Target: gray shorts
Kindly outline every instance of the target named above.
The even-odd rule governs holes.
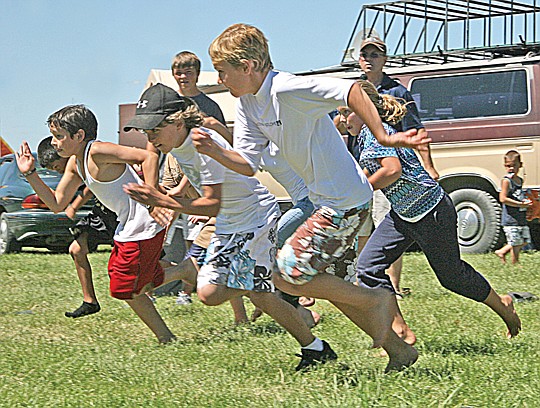
[[[519,246],[531,243],[531,238],[530,231],[528,226],[504,226],[503,229],[505,233],[508,244],[512,246]]]
[[[274,220],[250,233],[220,234],[214,234],[207,250],[205,261],[198,274],[197,283],[199,288],[211,284],[226,286],[231,288],[259,292],[274,292],[272,277],[276,262],[277,244],[277,220]]]

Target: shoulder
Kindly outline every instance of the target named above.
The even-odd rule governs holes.
[[[396,80],[390,77],[386,74],[383,74],[383,80],[380,86],[380,90],[383,93],[388,93],[394,96],[402,97],[407,94],[410,94],[406,87]]]
[[[65,173],[66,173],[70,172],[78,175],[77,159],[74,155],[69,158],[67,163],[66,164]]]
[[[202,92],[197,95],[197,96],[191,98],[197,102],[201,102],[202,101],[209,104],[213,104],[217,105],[217,103],[211,98],[203,92]]]

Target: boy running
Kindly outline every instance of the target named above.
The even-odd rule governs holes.
[[[416,130],[398,134],[397,138],[391,140],[386,133],[372,103],[353,81],[328,78],[305,78],[274,70],[264,34],[255,27],[243,24],[235,24],[227,29],[211,43],[209,51],[213,64],[219,75],[219,82],[228,88],[232,95],[239,98],[234,131],[234,150],[226,150],[217,145],[210,136],[201,131],[193,135],[193,141],[200,152],[208,155],[232,170],[252,176],[258,168],[262,152],[271,141],[277,146],[290,166],[305,182],[316,211],[286,242],[278,256],[279,274],[274,274],[275,285],[282,291],[295,295],[327,299],[374,339],[374,347],[382,346],[388,353],[390,358],[386,371],[400,369],[415,363],[417,357],[416,350],[399,339],[391,329],[391,317],[388,310],[391,294],[385,290],[369,291],[324,272],[327,266],[342,256],[351,245],[356,234],[366,217],[372,190],[365,176],[346,148],[328,114],[346,101],[366,122],[382,142],[395,145],[418,146],[426,143],[430,140],[415,136]]]
[[[275,295],[272,274],[275,264],[277,235],[276,228],[280,213],[277,201],[257,179],[233,172],[209,157],[198,153],[192,143],[192,132],[204,123],[202,114],[193,101],[180,95],[172,89],[161,83],[146,89],[137,105],[136,115],[123,130],[138,129],[147,135],[149,141],[163,153],[172,153],[193,186],[199,189],[201,197],[196,199],[188,199],[164,194],[151,185],[127,184],[124,189],[132,198],[145,204],[167,208],[187,214],[216,217],[215,232],[208,247],[204,263],[197,275],[197,295],[202,302],[210,306],[215,306],[243,295],[249,295],[251,301],[287,330],[301,345],[302,359],[295,370],[303,370],[317,363],[335,360],[337,356],[328,343],[315,337],[294,307]],[[217,132],[207,129],[208,134],[217,145],[224,149],[231,149],[230,145]],[[179,265],[188,273],[193,273],[196,262],[195,256]]]
[[[119,223],[114,236],[114,246],[109,261],[110,290],[113,297],[124,300],[153,332],[161,343],[168,343],[176,338],[164,322],[146,293],[164,282],[164,272],[159,260],[161,252],[165,231],[150,215],[147,208],[131,199],[122,190],[123,185],[129,183],[143,183],[131,165],[141,164],[146,182],[156,186],[158,182],[158,154],[149,151],[95,140],[97,136],[97,121],[93,113],[83,105],[72,105],[63,108],[49,116],[47,122],[53,137],[52,144],[61,157],[69,158],[65,171],[56,190],[52,190],[44,183],[36,172],[33,156],[27,143],[23,142],[17,155],[17,162],[19,169],[41,199],[53,212],[57,213],[65,210],[83,181],[96,197],[108,208],[117,214]],[[168,214],[162,214],[163,220],[167,218]]]
[[[69,248],[69,252],[74,261],[78,277],[81,285],[83,296],[83,303],[78,308],[71,312],[65,312],[65,317],[78,318],[96,313],[101,310],[94,288],[92,276],[92,269],[88,259],[89,248],[96,246],[100,242],[108,241],[113,242],[113,236],[118,224],[116,215],[97,200],[95,205],[87,215],[79,220],[74,227],[70,229],[73,235],[74,239]],[[63,174],[69,158],[60,157],[52,145],[52,135],[41,141],[38,147],[38,160],[41,166]],[[77,197],[66,207],[65,212],[70,219],[75,219],[76,212],[94,195],[86,186],[82,195]]]

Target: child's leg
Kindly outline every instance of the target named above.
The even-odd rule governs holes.
[[[389,292],[383,289],[368,289],[356,286],[332,275],[320,273],[309,282],[303,285],[294,285],[284,281],[277,273],[274,278],[277,287],[290,293],[303,294],[317,298],[327,299],[337,307],[359,327],[373,339],[373,347],[382,346],[387,352],[390,358],[387,370],[403,368],[413,364],[417,358],[416,350],[399,338],[391,329],[392,317],[389,312],[390,303],[395,297]]]
[[[134,299],[126,300],[128,304],[148,327],[149,327],[156,336],[160,343],[167,343],[175,339],[174,334],[169,329],[158,312],[150,298],[145,294],[135,295]]]
[[[524,245],[514,245],[516,246],[512,246],[511,254],[511,258],[512,264],[517,264],[519,261],[519,254]]]
[[[508,244],[507,244],[500,248],[500,249],[495,251],[495,253],[500,259],[502,263],[506,263],[506,255],[510,252],[512,251],[512,245]]]
[[[210,306],[216,306],[221,304],[227,301],[238,297],[248,293],[246,290],[236,289],[230,288],[223,285],[213,284],[207,284],[199,286],[197,290],[197,294],[199,298],[205,305]]]
[[[483,302],[500,316],[506,324],[508,329],[507,336],[509,338],[517,336],[521,328],[521,321],[514,308],[512,298],[508,295],[499,296],[493,289],[491,289],[489,295]]]
[[[254,304],[274,319],[279,324],[283,327],[299,342],[302,347],[306,346],[313,342],[315,339],[309,328],[296,309],[291,305],[271,292],[250,292],[249,296]]]
[[[391,281],[395,291],[399,294],[401,293],[400,281],[402,269],[403,261],[403,256],[400,256],[387,270],[386,272],[390,278]]]
[[[289,293],[301,296],[306,296],[328,300],[333,303],[346,304],[351,306],[360,313],[364,313],[366,319],[377,314],[374,325],[378,326],[368,334],[374,338],[374,342],[376,346],[380,346],[380,341],[386,337],[386,333],[390,328],[391,319],[390,315],[383,313],[379,314],[381,307],[387,307],[388,299],[391,295],[389,292],[382,289],[367,289],[353,285],[335,276],[325,273],[320,273],[312,278],[310,281],[302,285],[295,285],[285,281],[277,272],[274,276],[274,283],[279,289]]]
[[[89,252],[88,245],[88,233],[85,231],[80,234],[71,244],[69,248],[69,252],[74,261],[78,277],[81,285],[83,296],[83,304],[78,308],[72,312],[66,312],[64,316],[69,317],[76,318],[96,313],[100,311],[100,306],[97,300],[92,278],[92,270],[87,256]]]
[[[517,336],[521,328],[521,323],[509,296],[499,296],[484,277],[470,265],[461,259],[458,245],[456,228],[457,216],[449,197],[436,207],[433,216],[428,215],[418,222],[418,226],[414,232],[414,237],[425,254],[430,265],[443,287],[470,299],[486,304],[502,318],[508,329],[508,337]]]
[[[198,268],[196,260],[190,257],[189,257],[180,263],[181,264],[176,265],[168,261],[162,260],[159,261],[164,271],[164,280],[162,285],[171,282],[171,281],[182,280],[194,285],[196,284],[197,278]]]
[[[235,324],[242,324],[247,323],[249,322],[243,300],[242,296],[230,299],[230,303],[234,313]]]
[[[89,303],[97,303],[97,300],[93,284],[92,275],[92,270],[87,256],[89,252],[88,245],[88,233],[83,231],[76,240],[73,241],[69,248],[69,252],[74,261],[79,280],[80,281],[84,300]]]

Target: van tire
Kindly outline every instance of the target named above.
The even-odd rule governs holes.
[[[460,247],[462,253],[485,253],[494,250],[498,244],[501,231],[500,223],[501,221],[501,206],[493,196],[485,191],[474,189],[458,189],[449,194],[455,206],[458,217],[458,239]]]

